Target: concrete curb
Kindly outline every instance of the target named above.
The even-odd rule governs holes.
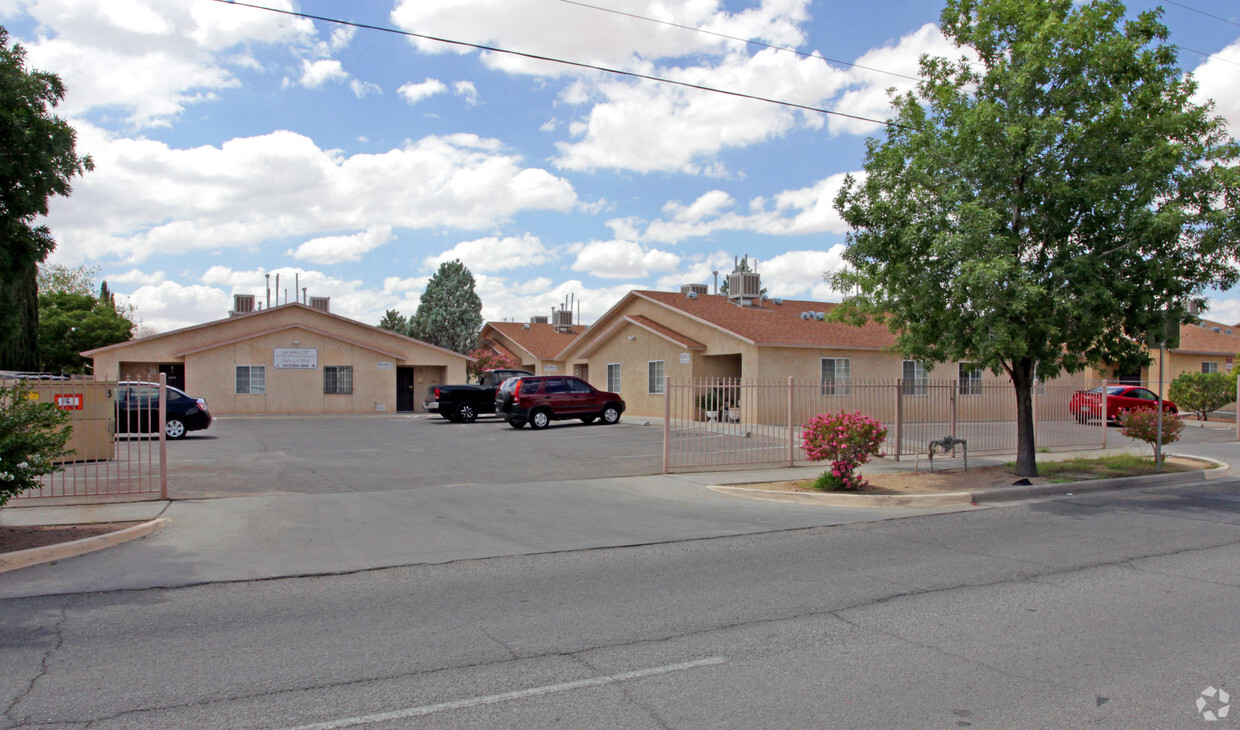
[[[927,494],[889,495],[848,494],[836,492],[792,492],[721,485],[709,486],[712,491],[733,496],[777,502],[842,507],[924,507],[965,505],[1053,497],[1147,486],[1156,481],[1159,485],[1178,486],[1215,480],[1231,476],[1231,469],[1226,463],[1205,457],[1167,454],[1179,458],[1214,464],[1214,469],[1166,474],[1037,485],[996,487],[966,492],[950,492]]]
[[[101,535],[55,545],[0,554],[0,573],[6,572],[29,566],[56,561],[109,548],[151,534],[169,523],[171,519],[161,517],[144,523]]]

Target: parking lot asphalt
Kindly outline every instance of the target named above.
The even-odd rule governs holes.
[[[645,475],[659,473],[662,465],[662,428],[643,419],[626,418],[616,425],[584,424],[576,421],[556,422],[544,430],[514,429],[498,419],[484,417],[469,425],[421,414],[381,416],[219,417],[207,431],[196,432],[168,445],[171,496],[176,500],[253,495],[373,492],[436,486],[505,484]]]

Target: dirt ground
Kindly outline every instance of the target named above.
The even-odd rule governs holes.
[[[0,553],[4,553],[57,544],[104,534],[136,525],[142,523],[136,522],[120,522],[83,525],[21,526],[0,526]]]
[[[969,491],[985,488],[1011,485],[1020,480],[1011,469],[1001,466],[972,467],[967,471],[957,468],[947,470],[887,473],[864,475],[867,485],[859,493],[870,494],[918,494]],[[800,480],[733,485],[767,490],[786,491],[820,492],[807,485],[813,480]],[[1182,471],[1203,468],[1203,463],[1185,459],[1168,458],[1165,463],[1167,471]],[[1070,477],[1075,476],[1079,480],[1094,479],[1095,475],[1082,473],[1075,475],[1058,475],[1056,482],[1072,481]],[[1044,484],[1052,482],[1046,477],[1037,477],[1027,480],[1032,484]]]

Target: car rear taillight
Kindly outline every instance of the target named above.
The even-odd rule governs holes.
[[[514,384],[512,388],[512,402],[514,406],[520,403],[520,393],[523,382],[522,380],[518,379]]]
[[[196,398],[198,408],[203,411],[207,411],[207,404],[204,398]]]
[[[437,386],[433,390],[435,400],[439,400],[440,398],[440,390]]]

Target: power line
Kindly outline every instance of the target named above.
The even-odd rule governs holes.
[[[489,46],[411,32],[388,27],[361,23],[323,16],[229,0],[213,0],[221,3],[260,10],[288,16],[302,18],[367,30],[372,30],[491,52],[603,72],[626,77],[646,80],[768,103],[886,126],[891,122],[802,104],[696,84],[635,72]]]
[[[1240,66],[1240,62],[1234,61],[1233,60],[1216,55],[1178,45],[1173,46],[1178,49],[1191,52],[1213,60],[1217,60],[1222,62]]]
[[[1234,21],[1199,10],[1174,0],[1162,0],[1162,1],[1199,14],[1219,21],[1240,27],[1240,22]]]
[[[925,80],[918,77],[866,66],[842,60],[827,58],[819,54],[801,51],[797,49],[785,46],[779,46],[745,38],[725,34],[698,27],[681,24],[599,6],[573,0],[556,0],[559,2],[668,26],[692,31],[725,39],[744,43],[774,50],[792,53],[802,57],[818,59],[828,62],[916,81]]]

